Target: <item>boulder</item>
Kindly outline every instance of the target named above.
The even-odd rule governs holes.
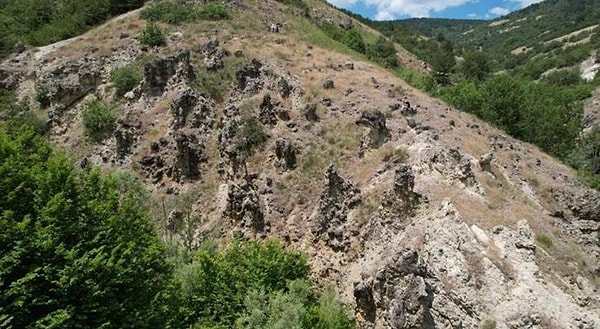
[[[386,119],[383,113],[379,111],[363,111],[360,116],[356,121],[357,125],[369,128],[368,135],[364,137],[364,144],[368,145],[369,148],[378,148],[382,145],[390,140],[391,134],[389,130],[386,126]]]

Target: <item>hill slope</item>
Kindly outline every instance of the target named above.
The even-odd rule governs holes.
[[[318,1],[304,1],[307,7],[288,5],[273,0],[228,1],[230,20],[197,20],[179,25],[158,24],[166,36],[166,45],[156,48],[144,46],[135,38],[147,25],[136,14],[117,19],[37,59],[33,50],[15,56],[0,66],[3,87],[12,88],[20,98],[48,117],[49,139],[87,164],[98,165],[106,171],[131,170],[140,176],[155,198],[165,206],[156,213],[182,211],[180,199],[192,196],[191,208],[199,218],[192,230],[194,245],[208,236],[223,243],[235,236],[251,239],[278,238],[309,256],[314,278],[323,284],[332,283],[352,310],[360,328],[475,328],[481,326],[501,328],[597,328],[600,324],[599,300],[600,250],[600,194],[580,184],[573,171],[531,145],[506,136],[502,132],[415,89],[359,53],[329,38],[318,25],[322,22],[342,26],[356,25],[367,38],[377,39],[377,33]],[[114,126],[93,142],[86,134],[83,113],[96,100],[107,104],[117,116]],[[127,67],[140,73],[130,89],[115,91],[114,73]],[[282,24],[279,34],[267,32],[273,22]],[[168,227],[168,218],[156,215],[160,227]],[[191,232],[175,231],[180,237]]]

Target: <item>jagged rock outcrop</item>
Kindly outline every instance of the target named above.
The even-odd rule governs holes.
[[[152,97],[161,96],[169,84],[185,83],[189,83],[195,79],[195,73],[190,61],[190,51],[185,50],[162,58],[156,59],[145,64],[144,69],[144,78],[142,86],[142,89],[146,95]]]
[[[363,111],[360,117],[356,121],[357,125],[369,128],[369,132],[363,139],[363,145],[367,145],[368,148],[378,148],[385,143],[390,140],[391,134],[389,130],[386,126],[386,119],[383,113],[379,111]]]
[[[187,179],[194,179],[198,178],[200,171],[199,164],[206,160],[201,144],[198,144],[196,139],[194,136],[190,136],[179,132],[175,134],[174,138],[176,145],[176,150],[175,161],[172,168],[172,175],[176,180]]]
[[[274,149],[277,160],[276,165],[280,170],[285,171],[294,169],[296,167],[297,159],[296,155],[297,151],[296,147],[293,143],[286,139],[278,139],[275,143]]]
[[[142,126],[142,122],[138,118],[131,116],[126,116],[123,118],[118,120],[116,128],[114,132],[116,149],[116,155],[118,159],[123,159],[131,153],[135,143],[140,133]]]
[[[285,78],[281,77],[278,82],[277,84],[279,93],[283,99],[289,97],[292,90],[292,88],[289,83]]]
[[[209,71],[215,71],[220,69],[224,67],[223,59],[224,55],[223,51],[219,48],[219,41],[216,37],[212,37],[210,40],[202,44],[199,49],[200,53],[204,56],[203,63],[205,67]]]
[[[361,201],[360,189],[352,182],[344,179],[339,175],[335,166],[331,164],[327,169],[325,176],[325,187],[320,197],[316,224],[313,228],[313,234],[318,238],[322,240],[331,248],[335,251],[342,251],[347,249],[350,243],[349,238],[349,233],[347,229],[348,221],[347,217],[350,210],[357,206]]]
[[[227,186],[227,204],[223,214],[224,215],[234,220],[239,226],[252,229],[255,232],[263,232],[265,229],[265,222],[264,215],[261,209],[258,187],[249,180],[245,179]]]
[[[237,70],[235,74],[236,84],[236,89],[242,93],[248,95],[255,95],[260,90],[262,83],[261,78],[261,69],[263,65],[260,61],[256,59],[252,59],[251,63],[246,65],[240,69]]]
[[[103,62],[99,58],[86,56],[77,61],[71,62],[61,62],[51,67],[40,72],[38,78],[36,85],[37,98],[41,107],[49,107],[51,106],[59,112],[69,107],[97,88],[102,83],[102,78]],[[59,120],[59,115],[55,115],[52,119]]]
[[[316,112],[317,108],[317,105],[313,103],[309,103],[304,106],[303,113],[303,114],[307,121],[315,122],[319,120],[319,118]]]
[[[263,97],[261,104],[259,106],[259,121],[266,125],[272,125],[276,124],[278,120],[277,113],[275,106],[272,101],[271,94],[267,92]]]
[[[186,88],[181,92],[171,101],[170,110],[173,117],[173,127],[176,129],[184,127],[189,120],[191,128],[198,129],[198,133],[205,134],[212,128],[214,119],[214,111],[212,103],[202,95],[189,88]],[[191,121],[187,118],[191,115]]]

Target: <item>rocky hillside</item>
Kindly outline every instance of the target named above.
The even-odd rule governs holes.
[[[0,86],[13,91],[47,120],[52,143],[79,159],[80,166],[97,165],[107,172],[127,170],[139,175],[160,205],[157,225],[176,232],[193,247],[208,237],[224,243],[234,237],[253,239],[277,238],[308,255],[316,281],[333,284],[362,328],[600,328],[600,193],[581,184],[572,170],[533,146],[508,137],[504,133],[413,88],[393,74],[326,36],[315,22],[324,21],[341,26],[355,25],[377,37],[377,33],[316,0],[305,1],[308,10],[270,0],[227,1],[230,19],[159,26],[167,37],[164,47],[144,47],[137,38],[146,25],[137,12],[128,13],[68,42],[16,54],[0,65]],[[91,139],[83,123],[90,105],[100,102],[117,117],[108,132]],[[130,90],[117,90],[113,73],[124,68],[139,69],[140,78]],[[191,197],[188,207],[196,214],[192,229],[172,228],[173,219],[187,212],[178,200]],[[277,34],[268,31],[273,23],[282,24]]]

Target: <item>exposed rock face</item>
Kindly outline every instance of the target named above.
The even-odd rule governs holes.
[[[263,96],[263,99],[259,107],[260,112],[259,117],[260,122],[266,125],[272,125],[276,124],[278,120],[276,111],[275,106],[272,102],[271,95],[268,93]]]
[[[286,98],[289,97],[291,92],[292,88],[289,83],[285,78],[281,77],[279,81],[278,82],[278,90],[282,98]]]
[[[204,57],[203,63],[207,70],[211,71],[215,71],[224,67],[223,59],[224,55],[222,50],[219,47],[219,41],[215,36],[207,42],[201,45],[199,50]]]
[[[201,162],[206,160],[201,147],[193,136],[189,136],[183,133],[176,133],[174,138],[176,143],[176,150],[177,148],[176,159],[173,168],[173,176],[176,180],[185,179],[195,179],[199,176],[200,172],[199,166]]]
[[[140,133],[140,129],[142,128],[142,124],[140,120],[131,116],[118,120],[117,127],[114,132],[116,144],[116,155],[118,159],[123,159],[131,153],[133,147],[136,140]]]
[[[315,122],[319,120],[319,118],[316,112],[317,108],[317,105],[313,103],[310,103],[305,105],[303,112],[304,116],[308,121]]]
[[[297,150],[295,146],[291,142],[286,139],[280,139],[275,142],[275,146],[274,148],[277,159],[276,166],[283,171],[291,170],[295,168],[297,160],[296,155]]]
[[[41,102],[42,107],[52,106],[60,111],[70,106],[82,98],[95,89],[101,82],[101,74],[103,67],[103,63],[98,59],[94,57],[85,57],[75,62],[64,62],[50,68],[52,69],[42,71],[38,79],[37,86],[38,98]]]
[[[313,232],[315,236],[325,241],[325,243],[335,251],[342,251],[348,248],[350,243],[348,233],[346,228],[347,224],[347,216],[349,211],[358,205],[361,201],[360,189],[358,189],[354,183],[343,179],[338,173],[334,165],[330,165],[326,171],[325,180],[325,187],[321,195],[319,202],[319,214]]]
[[[144,67],[144,74],[143,89],[146,95],[153,97],[162,95],[167,85],[171,84],[182,83],[180,82],[189,83],[195,79],[195,74],[190,62],[190,51],[181,51],[181,52],[162,58],[157,59],[148,63]]]
[[[250,180],[242,180],[235,184],[236,183],[228,185],[227,196],[227,204],[224,215],[239,223],[240,226],[250,228],[255,232],[262,232],[265,228],[265,223],[264,216],[261,209],[258,188]]]
[[[257,93],[261,86],[261,69],[263,65],[258,59],[252,59],[251,63],[238,70],[235,75],[236,79],[236,86],[239,91],[245,94],[252,95]]]
[[[389,130],[386,126],[386,120],[384,115],[379,111],[362,111],[360,118],[356,122],[357,125],[363,126],[369,128],[368,134],[365,138],[364,144],[368,145],[369,148],[378,148],[385,143],[390,140],[391,135]]]
[[[200,129],[200,132],[205,133],[212,127],[214,112],[211,102],[198,93],[189,88],[186,88],[173,99],[170,105],[170,109],[173,116],[173,127],[176,129],[184,127],[188,120],[189,115],[191,114],[191,127]]]

